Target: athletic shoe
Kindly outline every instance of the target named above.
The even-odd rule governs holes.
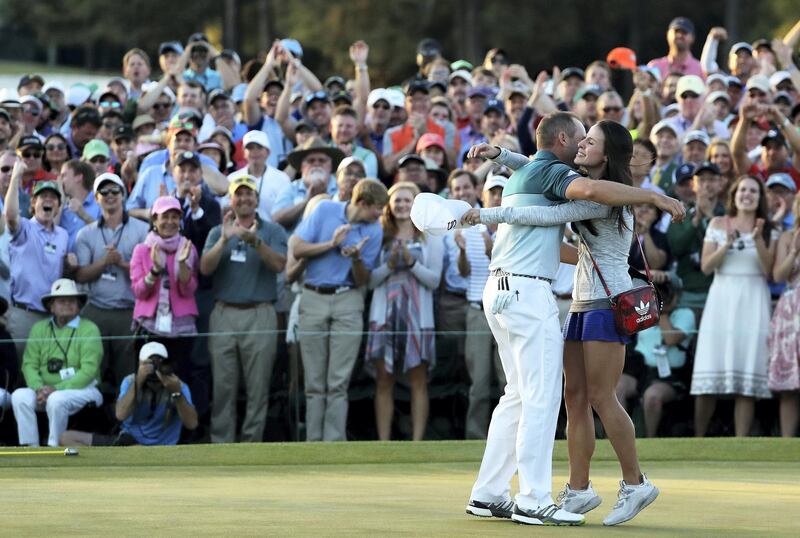
[[[470,500],[466,508],[466,513],[472,515],[480,517],[492,517],[506,519],[510,519],[514,508],[514,501],[509,499],[491,503],[486,503],[475,500]]]
[[[553,504],[533,510],[526,510],[515,505],[511,519],[518,523],[532,525],[552,525],[556,526],[573,525],[582,525],[586,522],[582,515],[572,513],[562,509]]]
[[[590,481],[588,487],[583,490],[577,490],[571,489],[569,483],[565,484],[564,490],[558,495],[557,502],[560,508],[576,514],[585,514],[601,504],[602,500],[593,489]]]
[[[643,483],[634,486],[626,484],[624,480],[620,482],[620,489],[618,493],[618,499],[608,516],[604,519],[603,524],[607,526],[616,525],[630,520],[657,498],[659,491],[643,474]]]

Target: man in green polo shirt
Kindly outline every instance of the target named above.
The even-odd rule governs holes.
[[[49,425],[48,446],[59,446],[59,438],[66,429],[69,417],[91,403],[102,405],[102,395],[96,387],[103,351],[99,329],[93,322],[79,316],[80,309],[86,304],[87,294],[78,291],[75,282],[69,279],[58,279],[52,284],[51,292],[41,298],[41,302],[52,314],[51,319],[41,320],[33,325],[22,363],[22,371],[27,387],[17,389],[12,395],[12,405],[17,424],[20,445],[39,446],[39,434],[36,415],[36,411],[46,411]]]

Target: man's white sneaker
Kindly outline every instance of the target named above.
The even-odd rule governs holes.
[[[518,523],[532,525],[553,525],[557,526],[572,525],[582,525],[586,522],[582,515],[572,513],[559,508],[554,504],[531,510],[525,510],[516,505],[512,514],[511,519]]]
[[[630,520],[657,498],[659,491],[643,474],[643,483],[634,486],[626,484],[624,480],[620,482],[620,489],[618,495],[618,499],[608,516],[604,519],[603,524],[607,526],[616,525]]]
[[[480,517],[491,517],[505,519],[511,518],[514,502],[509,499],[500,501],[488,503],[475,500],[470,500],[466,508],[466,513],[472,515]]]
[[[590,481],[588,487],[583,490],[575,490],[570,487],[569,483],[565,484],[565,488],[559,494],[557,500],[558,505],[565,510],[577,514],[585,514],[601,504],[602,500],[593,489]]]

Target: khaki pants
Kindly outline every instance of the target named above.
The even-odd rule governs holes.
[[[51,314],[43,312],[30,311],[10,305],[7,316],[7,329],[12,338],[16,340],[15,345],[20,365],[22,364],[26,343],[33,325],[40,320],[47,319]]]
[[[500,359],[485,315],[483,310],[469,305],[466,311],[466,323],[465,356],[466,365],[471,381],[465,429],[466,439],[486,439],[490,417],[491,384],[493,368],[500,388],[505,387],[505,377]]]
[[[82,315],[97,325],[103,338],[104,358],[101,370],[102,380],[110,382],[114,390],[118,392],[123,378],[137,370],[138,366],[138,357],[134,357],[133,335],[131,330],[133,315],[133,309],[105,309],[89,304],[83,310]]]
[[[346,440],[346,427],[348,408],[348,387],[362,338],[364,298],[361,290],[354,289],[338,294],[324,295],[304,288],[300,304],[299,327],[299,340],[304,371],[306,403],[306,436],[308,441],[329,441]]]
[[[213,385],[213,395],[210,436],[213,443],[225,443],[234,442],[236,429],[236,412],[240,370],[243,374],[246,391],[246,411],[241,433],[241,442],[262,442],[269,401],[269,391],[277,344],[277,319],[273,305],[264,303],[253,308],[241,309],[217,303],[210,315],[209,326],[211,334],[208,339],[211,358]],[[231,335],[238,332],[250,333]]]

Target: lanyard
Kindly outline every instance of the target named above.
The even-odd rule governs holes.
[[[71,346],[72,341],[76,331],[75,327],[72,329],[66,348],[62,347],[60,343],[53,327],[54,323],[51,321],[50,327],[51,333],[54,341],[56,345],[62,353],[64,358],[64,366],[66,367],[68,364],[68,353]]]
[[[124,220],[119,230],[113,233],[112,237],[115,248],[119,243],[126,225],[128,221]],[[100,230],[103,239],[104,245],[106,246],[110,245],[106,237],[103,227],[101,225]]]

